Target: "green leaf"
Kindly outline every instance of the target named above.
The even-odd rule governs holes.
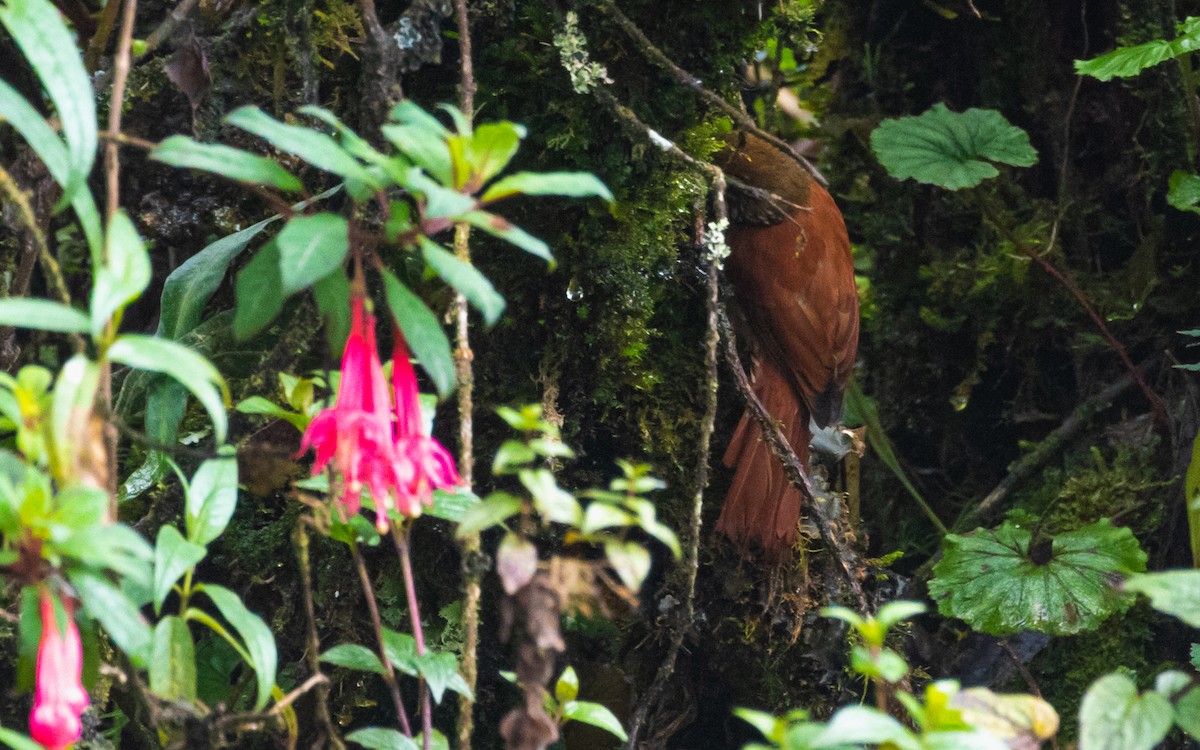
[[[44,746],[23,735],[9,729],[0,727],[0,741],[13,750],[45,750]]]
[[[633,591],[639,590],[649,572],[651,565],[650,553],[637,542],[612,540],[605,543],[606,557],[610,565],[614,568],[625,585]]]
[[[1179,210],[1200,213],[1200,176],[1176,170],[1171,175],[1169,179],[1167,201],[1173,207]]]
[[[1181,672],[1172,672],[1178,677],[1170,687],[1163,685],[1162,674],[1156,684],[1156,690],[1170,699],[1172,703],[1175,724],[1193,739],[1200,739],[1200,688],[1192,686],[1191,677]]]
[[[533,236],[499,216],[484,211],[476,210],[464,214],[459,218],[489,234],[505,240],[510,243],[529,253],[545,260],[553,267],[555,262],[548,245],[543,241]]]
[[[924,603],[916,601],[892,601],[882,606],[874,617],[886,630],[899,623],[924,613],[928,610]]]
[[[257,696],[254,705],[254,711],[261,711],[268,701],[275,683],[277,656],[275,641],[270,630],[260,617],[248,610],[237,595],[225,588],[210,584],[204,584],[195,588],[206,594],[224,618],[240,635],[251,658],[250,666],[255,670],[257,682]]]
[[[225,122],[257,135],[281,150],[299,157],[317,168],[360,182],[375,190],[382,189],[382,185],[376,177],[329,136],[311,128],[284,124],[270,117],[254,106],[243,106],[226,115]]]
[[[197,677],[194,645],[187,622],[180,617],[168,616],[159,621],[155,628],[153,637],[152,658],[149,665],[149,680],[151,693],[168,701],[194,701],[196,697]]]
[[[919,182],[933,184],[952,190],[971,187],[1000,173],[990,161],[1019,166],[1032,166],[1038,159],[1025,131],[1012,125],[996,110],[970,109],[961,114],[952,112],[939,102],[922,115],[886,120],[871,134],[871,144],[875,155],[892,176],[898,179],[912,178]]]
[[[461,188],[469,183],[476,190],[502,171],[514,157],[527,131],[523,126],[507,121],[480,124],[471,135],[460,135],[450,140],[452,153],[459,150],[454,146],[461,144],[462,155],[466,162],[466,170],[456,169],[456,188]]]
[[[148,586],[152,583],[152,561],[155,553],[145,539],[131,528],[120,524],[106,524],[80,529],[56,545],[59,552],[77,562],[94,570],[110,570],[129,580]]]
[[[190,569],[199,563],[207,555],[205,547],[188,541],[174,526],[168,524],[161,527],[156,540],[155,549],[153,599],[156,614],[160,612],[163,603],[177,581]]]
[[[237,275],[235,290],[236,309],[234,325],[235,338],[243,340],[255,335],[271,322],[282,309],[285,296],[280,265],[280,250],[273,239],[262,247],[252,259]]]
[[[1177,26],[1177,37],[1171,41],[1156,39],[1142,44],[1119,48],[1090,60],[1075,60],[1075,69],[1077,73],[1094,77],[1102,81],[1107,81],[1115,77],[1130,77],[1163,62],[1200,49],[1200,18],[1190,17]]]
[[[52,397],[51,430],[55,462],[60,472],[73,479],[77,443],[85,439],[83,432],[86,426],[80,422],[94,411],[95,395],[99,386],[100,369],[97,363],[88,359],[81,353],[74,355],[64,364],[57,377]]]
[[[997,636],[1031,629],[1054,635],[1072,634],[1095,628],[1112,614],[1126,610],[1133,602],[1133,594],[1113,588],[1120,576],[1145,570],[1146,559],[1131,531],[1102,520],[1087,527],[1051,538],[1045,537],[1031,550],[1031,531],[1008,522],[995,530],[978,530],[967,536],[949,535],[943,541],[944,556],[934,567],[934,577],[928,588],[943,615],[963,619],[976,630]]]
[[[411,738],[405,736],[397,730],[377,727],[369,727],[356,730],[346,735],[345,739],[372,750],[420,750],[420,746]]]
[[[1200,627],[1200,570],[1170,570],[1170,571],[1132,575],[1125,580],[1123,588],[1126,592],[1141,593],[1149,597],[1151,606],[1160,611],[1178,618],[1192,627]]]
[[[277,215],[211,243],[178,267],[166,278],[161,298],[161,313],[157,334],[177,341],[200,322],[205,305],[219,287],[230,262],[238,255],[269,225],[279,219]]]
[[[95,98],[90,80],[71,33],[63,23],[57,9],[47,0],[10,0],[0,7],[0,20],[33,68],[57,110],[69,156],[69,180],[64,186],[64,202],[70,202],[77,191],[87,191],[86,180],[91,171],[98,143]]]
[[[324,321],[327,344],[331,352],[339,352],[343,350],[348,336],[351,322],[350,303],[350,284],[343,270],[338,269],[314,283],[313,290],[318,309]]]
[[[1188,521],[1190,544],[1192,553],[1193,567],[1200,568],[1200,430],[1192,441],[1191,456],[1185,478],[1185,508]]]
[[[520,481],[531,494],[534,506],[541,515],[548,521],[566,524],[573,526],[578,525],[582,517],[580,505],[574,496],[559,487],[551,471],[544,469],[520,469],[518,473]]]
[[[419,673],[416,650],[416,642],[413,636],[384,627],[382,631],[383,649],[386,657],[391,666],[405,674],[416,677]]]
[[[579,683],[577,674],[572,666],[567,666],[563,671],[555,684],[555,699],[561,703],[574,700],[578,696],[579,688]]]
[[[583,701],[569,700],[561,706],[564,719],[578,721],[604,730],[618,737],[623,743],[628,737],[620,722],[612,712],[606,707],[597,703]]]
[[[146,667],[151,654],[153,637],[150,627],[138,610],[137,606],[119,589],[100,576],[84,570],[75,570],[68,575],[78,591],[84,608],[89,616],[99,621],[116,645],[127,654],[135,666]]]
[[[324,212],[313,215],[298,217],[289,221],[275,240],[279,253],[280,276],[285,294],[290,294],[308,287],[339,268],[348,251],[348,222],[344,218],[331,213]]]
[[[424,219],[449,218],[456,218],[474,209],[477,201],[472,197],[442,185],[425,175],[420,168],[412,167],[404,179],[411,190],[421,194],[424,198],[421,215]]]
[[[151,279],[151,264],[143,243],[134,226],[122,210],[112,216],[106,235],[106,263],[96,270],[90,305],[91,329],[94,336],[98,335],[115,312],[122,309],[144,291]]]
[[[382,127],[381,132],[395,147],[415,164],[423,168],[435,179],[443,185],[453,185],[453,174],[450,151],[447,141],[451,134],[438,120],[410,100],[405,100],[392,109],[391,118],[399,124],[389,124]]]
[[[862,706],[851,706],[838,710],[810,746],[816,748],[847,745],[873,745],[889,742],[902,750],[917,750],[921,747],[915,736],[907,729],[892,717],[874,709]]]
[[[519,172],[499,179],[483,193],[481,200],[485,202],[495,201],[518,194],[529,195],[557,195],[576,198],[599,197],[611,203],[614,199],[610,191],[600,180],[590,173],[584,172],[555,172],[545,173]]]
[[[372,672],[382,675],[386,674],[386,668],[374,652],[360,645],[347,643],[336,646],[328,650],[320,656],[321,661],[327,662],[350,670]]]
[[[589,535],[607,528],[632,526],[637,524],[636,516],[612,504],[600,501],[594,501],[588,505],[584,513],[580,529],[581,534]]]
[[[45,120],[17,91],[0,79],[0,118],[15,128],[26,140],[42,160],[51,176],[64,190],[71,186],[73,177],[71,159],[67,147]],[[91,194],[87,189],[77,189],[68,199],[74,209],[83,229],[93,260],[98,261],[103,240],[100,217]]]
[[[493,474],[511,474],[516,470],[536,460],[537,454],[531,447],[524,442],[516,440],[506,440],[496,452],[493,461]]]
[[[238,492],[238,471],[236,458],[230,450],[226,456],[204,461],[197,470],[187,489],[186,504],[187,539],[199,545],[206,545],[218,537],[226,528],[236,508]]]
[[[469,687],[458,671],[458,662],[453,653],[428,651],[416,659],[419,675],[424,678],[429,687],[434,702],[440,704],[444,693],[448,689],[472,699],[472,693]]]
[[[0,299],[0,326],[7,326],[67,333],[87,333],[90,328],[90,321],[87,315],[74,308],[53,301],[31,298],[11,297]]]
[[[455,535],[460,538],[469,534],[483,530],[502,523],[511,516],[519,512],[523,504],[520,498],[504,492],[492,492],[482,502],[469,510],[464,516]]]
[[[304,415],[290,411],[260,396],[252,396],[238,403],[234,409],[240,413],[270,416],[287,421],[303,433],[310,420]]]
[[[386,175],[399,185],[406,185],[405,175],[410,165],[403,157],[386,156],[375,149],[364,139],[347,126],[329,110],[313,105],[307,105],[300,108],[298,112],[312,117],[334,128],[338,133],[341,146],[349,153],[367,163],[382,169]]]
[[[384,280],[386,300],[400,329],[413,353],[433,382],[439,394],[443,396],[452,391],[455,376],[450,344],[438,319],[423,302],[405,287],[394,274],[385,270],[381,272]]]
[[[138,369],[161,373],[172,377],[185,387],[197,398],[208,413],[213,424],[215,439],[219,444],[225,441],[227,421],[223,397],[227,395],[227,388],[220,374],[208,360],[182,344],[166,339],[134,334],[127,334],[117,339],[107,350],[107,357],[113,361]]]
[[[433,517],[457,523],[463,520],[469,511],[477,506],[482,502],[480,498],[472,492],[462,488],[451,491],[435,489],[433,493],[433,505],[424,512]]]
[[[1173,709],[1167,698],[1156,692],[1150,691],[1139,697],[1136,686],[1125,674],[1111,673],[1093,683],[1084,696],[1080,709],[1080,750],[1151,750],[1165,737],[1173,722]]]
[[[472,265],[459,259],[422,234],[420,244],[425,261],[436,273],[480,311],[487,325],[493,325],[499,318],[505,307],[505,300],[494,288],[490,281]]]
[[[214,173],[229,179],[256,185],[263,185],[291,192],[301,191],[303,186],[299,179],[271,159],[224,145],[200,143],[186,136],[176,135],[165,139],[150,152],[150,158],[176,167],[191,168]]]

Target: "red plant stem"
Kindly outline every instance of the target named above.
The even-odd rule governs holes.
[[[400,561],[416,648],[417,656],[424,656],[426,649],[410,556],[406,530],[393,525],[392,536]],[[421,683],[421,706],[423,733],[423,750],[430,750],[432,731],[432,710],[430,692],[426,683],[422,678]]]
[[[383,677],[389,689],[402,731],[408,737],[412,736],[411,726],[404,707],[399,685],[396,679],[395,672],[388,658],[383,635],[383,628],[376,600],[363,557],[356,543],[351,542],[350,546],[367,603],[377,641],[380,659],[385,668]]]

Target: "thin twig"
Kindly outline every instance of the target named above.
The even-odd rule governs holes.
[[[391,695],[394,707],[403,733],[408,737],[412,736],[411,726],[404,707],[399,685],[387,654],[383,632],[383,627],[370,578],[364,560],[357,544],[352,542],[350,545],[355,564],[364,593],[376,638],[381,662],[384,668],[383,677]]]
[[[293,542],[301,577],[307,623],[306,642],[306,659],[311,673],[315,676],[321,675],[320,660],[320,645],[317,627],[312,585],[310,558],[310,541],[305,523],[300,521],[293,532]],[[329,711],[329,683],[325,681],[317,686],[316,712],[318,721],[323,725],[329,742],[336,750],[344,750],[345,746],[338,734]]]
[[[742,128],[751,132],[772,144],[798,163],[825,187],[829,184],[811,163],[780,138],[759,128],[756,122],[744,112],[731,104],[719,95],[705,87],[699,79],[677,65],[656,46],[645,35],[617,6],[614,0],[601,0],[600,6],[629,37],[633,39],[649,59],[667,71],[679,82],[699,95],[702,99],[728,115]]]
[[[44,233],[39,225],[34,211],[26,195],[7,170],[0,166],[0,191],[17,207],[20,218],[35,245],[43,269],[60,301],[65,305],[71,306],[71,298],[60,265],[50,250]],[[74,338],[78,347],[82,348],[82,340],[76,334]]]
[[[124,0],[123,11],[118,46],[113,65],[113,81],[109,104],[108,133],[119,133],[121,129],[121,119],[126,86],[131,64],[131,51],[137,0]],[[106,186],[106,224],[119,208],[119,164],[118,145],[110,139],[105,148]]]
[[[851,561],[857,559],[857,555],[841,541],[818,505],[818,501],[807,477],[806,469],[788,442],[779,425],[770,415],[753,391],[737,350],[737,342],[724,305],[719,308],[719,325],[725,344],[724,351],[726,360],[733,373],[737,388],[748,408],[760,425],[763,436],[772,452],[781,463],[788,480],[801,493],[802,509],[815,525],[823,542],[835,560],[835,567],[848,584],[864,612],[868,611],[868,604],[860,583],[848,566]]]
[[[692,627],[695,614],[695,588],[699,564],[699,553],[704,493],[709,481],[711,437],[714,431],[718,402],[718,347],[720,339],[718,324],[719,284],[718,259],[707,258],[707,331],[705,339],[705,408],[697,450],[696,484],[691,512],[685,568],[685,592],[682,612],[674,626],[666,657],[644,697],[640,700],[631,722],[626,750],[636,750],[639,735],[651,710],[655,707],[661,694],[673,672],[685,637]],[[712,187],[719,220],[725,218],[724,183],[719,178]],[[703,248],[704,212],[701,206],[697,213],[696,231],[698,248]]]
[[[991,520],[999,510],[1001,502],[1017,487],[1046,465],[1052,458],[1062,452],[1084,429],[1095,415],[1109,407],[1114,400],[1136,383],[1133,374],[1127,374],[1079,405],[1058,427],[1039,443],[1038,447],[1015,464],[1004,479],[971,511],[963,515],[953,526],[956,532],[961,533]],[[1149,372],[1158,365],[1158,358],[1154,357],[1142,363],[1138,368],[1140,378],[1143,372]]]
[[[477,656],[479,637],[482,569],[475,561],[480,554],[480,538],[478,533],[472,533],[460,540],[463,559],[463,677],[471,694],[460,694],[457,730],[459,750],[471,750],[474,728],[474,694],[476,690],[478,671]],[[459,445],[458,468],[465,487],[469,490],[473,485],[473,353],[470,340],[468,304],[464,294],[456,293],[452,306],[456,329],[455,368],[458,389]],[[476,87],[473,66],[472,40],[467,0],[455,0],[454,5],[460,54],[459,108],[469,124],[473,121]],[[455,227],[454,250],[459,260],[470,264],[470,225],[461,221]]]

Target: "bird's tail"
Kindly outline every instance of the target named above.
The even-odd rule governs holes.
[[[743,415],[724,455],[725,466],[736,469],[717,524],[717,530],[740,544],[757,543],[769,555],[776,556],[791,546],[795,539],[800,516],[801,493],[790,484],[779,461],[763,438],[760,425],[748,409]],[[792,387],[777,369],[766,361],[759,363],[753,388],[768,414],[781,424],[783,432],[803,465],[807,465],[811,435],[807,410],[799,401]]]

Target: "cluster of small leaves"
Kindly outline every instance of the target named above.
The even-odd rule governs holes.
[[[736,709],[735,714],[759,730],[768,744],[757,743],[747,746],[747,750],[815,750],[819,748],[839,750],[874,746],[912,750],[1000,750],[1012,746],[1034,746],[1057,731],[1059,717],[1047,703],[1029,695],[1000,695],[979,687],[961,691],[957,682],[947,680],[930,683],[920,697],[901,689],[890,688],[909,716],[909,726],[880,709],[857,705],[842,708],[827,722],[812,721],[807,711],[797,709],[781,717],[748,709]],[[856,672],[879,684],[896,685],[908,675],[909,667],[900,655],[884,647],[890,629],[904,620],[925,611],[923,604],[898,600],[883,606],[875,617],[865,617],[844,608],[828,608],[822,613],[848,623],[854,636],[862,642],[852,650],[851,665]]]
[[[374,148],[325,109],[310,105],[299,112],[320,124],[320,128],[283,123],[248,105],[229,113],[226,122],[263,139],[273,147],[341,179],[355,206],[385,205],[382,240],[421,256],[427,270],[461,292],[490,325],[501,315],[505,303],[487,279],[474,268],[428,238],[462,221],[547,260],[553,260],[545,243],[487,210],[496,202],[518,195],[598,196],[611,201],[611,194],[594,176],[584,173],[518,173],[499,177],[514,156],[525,133],[523,126],[505,121],[472,126],[456,108],[444,107],[456,126],[453,132],[410,100],[395,106],[381,132],[395,151],[386,154]],[[336,326],[344,327],[348,312],[349,283],[343,268],[352,242],[362,242],[363,230],[350,219],[328,211],[292,216],[237,277],[234,331],[241,338],[257,333],[277,316],[288,296],[312,287],[321,313]],[[250,185],[286,193],[303,192],[303,183],[275,160],[222,145],[200,143],[183,136],[173,136],[153,151],[151,157],[170,164],[209,171]],[[453,386],[453,367],[449,344],[435,314],[390,271],[382,270],[387,301],[411,348],[443,395]]]
[[[963,619],[975,630],[999,636],[1031,629],[1055,635],[1073,634],[1096,628],[1112,614],[1125,611],[1135,601],[1132,594],[1117,587],[1123,576],[1144,571],[1147,558],[1130,530],[1102,520],[1084,528],[1049,538],[1009,521],[994,530],[981,529],[967,535],[947,535],[943,541],[943,558],[936,563],[929,590],[943,615]]]
[[[584,95],[601,83],[612,83],[605,66],[590,60],[587,48],[587,42],[578,25],[578,14],[571,10],[566,15],[562,29],[554,35],[553,42],[559,51],[562,64],[569,74],[573,90]]]
[[[508,528],[498,550],[498,568],[505,591],[511,595],[524,586],[535,574],[538,562],[537,549],[526,535],[523,524],[511,529],[508,522],[515,517],[531,522],[535,516],[543,523],[567,526],[567,542],[584,542],[603,546],[607,560],[626,586],[637,592],[650,569],[650,552],[640,543],[628,538],[628,530],[638,528],[663,543],[678,557],[681,549],[673,531],[657,520],[655,506],[644,494],[664,487],[661,481],[649,476],[649,467],[619,460],[623,476],[612,481],[608,489],[589,489],[580,495],[591,500],[585,509],[576,496],[560,487],[546,462],[574,457],[573,451],[560,440],[557,426],[543,419],[538,405],[528,405],[520,409],[501,407],[497,413],[524,438],[506,440],[497,452],[493,464],[494,476],[516,476],[528,495],[518,495],[503,491],[494,491],[464,515],[458,529],[459,537],[497,526]]]
[[[560,726],[572,721],[576,721],[596,727],[614,735],[624,742],[629,738],[619,720],[607,707],[599,703],[577,700],[580,687],[577,673],[572,666],[566,666],[555,683],[554,694],[544,693],[544,707],[547,714]],[[510,682],[516,683],[517,678],[514,672],[502,672],[501,676]]]
[[[993,162],[1023,167],[1034,165],[1039,158],[1025,131],[1011,124],[998,111],[972,108],[962,113],[953,113],[944,104],[938,103],[921,115],[885,120],[871,133],[871,146],[876,156],[891,175],[898,179],[911,179],[953,190],[971,187],[1000,174]]]
[[[1075,60],[1075,69],[1079,74],[1091,76],[1105,82],[1115,77],[1131,77],[1163,62],[1200,50],[1200,17],[1188,17],[1176,26],[1176,38],[1172,40],[1157,39],[1138,45],[1121,47],[1090,60]]]

